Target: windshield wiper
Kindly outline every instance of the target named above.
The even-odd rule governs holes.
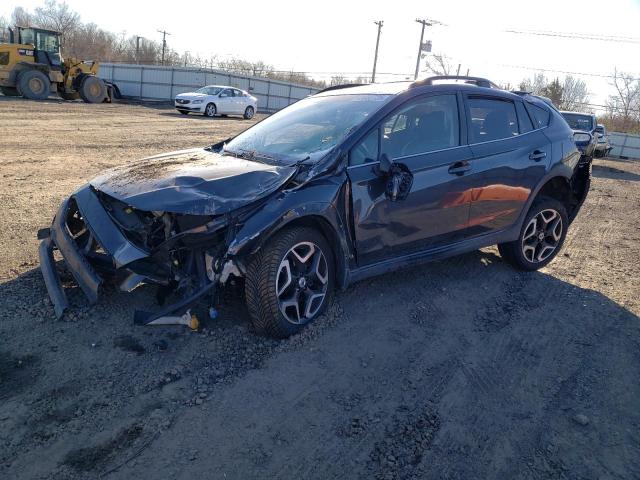
[[[238,158],[250,160],[259,162],[264,163],[264,160],[269,161],[273,161],[278,160],[274,156],[264,153],[258,152],[254,150],[247,150],[241,149],[238,151],[234,151],[226,149],[222,150],[222,155],[228,154],[234,156]]]

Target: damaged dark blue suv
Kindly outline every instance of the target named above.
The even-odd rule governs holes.
[[[256,329],[279,338],[294,334],[324,311],[334,290],[373,275],[497,244],[503,258],[517,268],[534,271],[553,260],[590,187],[590,166],[575,147],[573,133],[558,111],[536,96],[504,92],[486,79],[471,77],[433,77],[422,81],[333,87],[291,105],[234,137],[209,147],[166,154],[112,169],[79,189],[62,203],[50,228],[39,231],[41,270],[58,316],[69,306],[54,264],[53,250],[58,248],[68,268],[90,302],[96,302],[102,285],[109,281],[125,292],[144,284],[154,284],[166,305],[153,312],[135,312],[138,324],[161,323],[185,316],[196,303],[210,298],[233,277],[243,279],[248,310]]]

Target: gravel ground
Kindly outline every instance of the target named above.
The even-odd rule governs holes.
[[[108,290],[94,308],[87,308],[78,289],[70,291],[71,314],[56,322],[38,270],[36,230],[48,224],[61,199],[104,168],[155,153],[213,143],[246,128],[250,121],[184,117],[171,110],[132,105],[89,105],[56,101],[32,102],[0,97],[0,402],[0,478],[15,479],[200,479],[307,478],[311,479],[512,478],[640,479],[640,282],[638,278],[640,251],[640,162],[595,160],[593,188],[556,261],[538,273],[517,273],[502,262],[495,247],[362,282],[337,295],[328,313],[301,335],[280,343],[251,334],[245,310],[237,291],[227,292],[218,320],[206,320],[198,333],[179,327],[133,327],[132,311],[152,303],[153,289],[141,289],[127,295]]]

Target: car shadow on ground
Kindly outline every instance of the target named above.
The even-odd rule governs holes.
[[[182,118],[197,119],[204,121],[234,120],[246,122],[251,121],[245,119],[240,115],[226,115],[228,116],[217,115],[214,117],[208,117],[202,114],[197,113],[193,114],[184,115],[180,113],[176,110],[177,111],[162,111],[158,114],[165,116],[178,117]]]
[[[640,174],[613,167],[601,165],[594,164],[592,167],[592,173],[594,177],[612,179],[617,180],[634,181],[632,182],[640,181]]]
[[[203,319],[204,332],[192,333],[185,327],[134,327],[131,321],[133,310],[153,305],[153,289],[143,288],[126,295],[107,288],[96,306],[88,308],[77,287],[68,290],[72,309],[62,322],[54,319],[38,269],[34,269],[0,285],[0,338],[0,424],[10,442],[0,457],[8,478],[24,478],[34,449],[53,455],[48,468],[63,468],[70,476],[101,472],[124,456],[113,440],[103,444],[92,438],[93,432],[111,430],[114,416],[136,423],[141,442],[147,442],[155,428],[149,412],[166,408],[172,423],[181,415],[174,405],[188,403],[206,386],[204,398],[238,381],[246,372],[260,368],[267,378],[272,373],[266,362],[284,352],[298,356],[296,365],[319,360],[307,347],[320,345],[324,356],[348,354],[335,374],[321,377],[340,391],[340,377],[354,378],[351,388],[364,398],[373,398],[378,391],[408,404],[409,411],[427,406],[438,419],[436,431],[411,452],[411,461],[404,462],[400,439],[386,441],[392,416],[377,424],[367,425],[369,435],[355,446],[346,438],[332,436],[337,424],[350,422],[354,412],[329,413],[310,434],[319,435],[316,450],[298,450],[299,437],[270,451],[268,468],[280,473],[294,454],[312,466],[314,458],[335,458],[335,448],[345,449],[336,464],[326,465],[328,479],[346,468],[353,474],[369,470],[370,478],[436,477],[442,470],[460,478],[514,478],[524,471],[529,477],[562,475],[567,471],[585,479],[617,469],[623,477],[640,452],[638,443],[625,427],[640,422],[638,325],[640,318],[599,292],[575,286],[543,272],[515,272],[493,252],[484,250],[363,281],[340,293],[328,313],[299,336],[279,343],[250,333],[242,298],[236,291],[225,301],[216,320]],[[216,432],[229,440],[229,450],[265,453],[250,447],[263,441],[259,436]],[[380,449],[380,441],[399,462],[348,461],[362,457],[360,449]],[[281,426],[291,434],[305,430],[296,423],[306,416],[300,411]],[[51,391],[70,382],[79,386],[78,394],[51,396]],[[276,394],[260,400],[265,411],[281,408]],[[203,460],[217,467],[235,456],[222,453]],[[238,478],[254,478],[241,470],[259,459],[248,459],[235,464]],[[400,386],[410,380],[418,387],[414,395],[402,398]],[[571,418],[585,412],[591,425],[581,425]],[[78,463],[78,454],[90,455],[92,464]],[[377,355],[361,373],[362,360]],[[173,382],[182,389],[166,393]],[[247,398],[247,409],[258,400]],[[333,386],[318,385],[322,392]],[[272,421],[265,418],[267,432]],[[164,351],[156,346],[164,340]]]

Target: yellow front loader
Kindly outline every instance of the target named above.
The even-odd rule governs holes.
[[[9,30],[9,43],[0,43],[0,91],[7,96],[21,96],[33,100],[45,99],[52,93],[57,93],[66,100],[73,100],[81,98],[88,103],[110,102],[114,96],[119,97],[119,93],[115,85],[105,82],[97,76],[99,69],[98,62],[69,58],[63,59],[60,52],[60,32],[28,27],[16,27]]]

